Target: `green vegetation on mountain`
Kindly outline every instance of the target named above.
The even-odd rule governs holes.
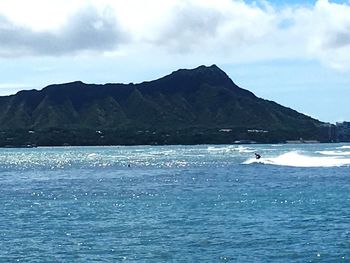
[[[128,145],[141,144],[186,144],[209,143],[232,143],[236,141],[252,141],[268,143],[302,139],[310,140],[329,141],[331,137],[327,125],[319,121],[273,102],[256,97],[253,93],[238,87],[221,69],[214,65],[209,67],[201,66],[192,70],[179,70],[157,80],[135,84],[111,84],[99,85],[76,82],[48,86],[41,90],[21,91],[14,95],[0,97],[0,146],[29,144],[46,145],[109,145],[124,144]]]

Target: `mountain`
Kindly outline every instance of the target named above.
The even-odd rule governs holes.
[[[273,102],[256,97],[253,93],[239,87],[215,64],[209,67],[203,66],[190,70],[181,69],[157,80],[135,84],[107,84],[103,85],[87,84],[79,81],[75,82],[48,86],[41,90],[21,91],[14,95],[0,97],[0,146],[33,143],[40,145],[60,145],[64,144],[77,145],[140,144],[169,144],[218,143],[231,143],[238,140],[253,140],[259,142],[282,142],[286,140],[298,140],[299,138],[328,141],[330,137],[324,123]]]

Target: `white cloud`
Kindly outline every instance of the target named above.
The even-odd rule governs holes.
[[[63,25],[66,21],[67,17],[81,8],[84,4],[84,0],[61,0],[59,1],[55,0],[51,1],[43,0],[30,0],[26,1],[18,0],[0,0],[0,14],[5,17],[11,22],[20,27],[27,27],[34,31],[40,31],[45,30],[56,29]]]
[[[91,51],[106,51],[115,49],[121,43],[127,39],[127,35],[119,26],[116,21],[114,16],[111,16],[107,9],[103,14],[98,13],[96,9],[92,7],[86,7],[79,10],[67,20],[67,23],[63,24],[60,28],[52,30],[36,31],[28,27],[17,25],[6,18],[0,16],[0,55],[6,57],[11,57],[27,55],[47,55],[52,56],[69,55],[82,52]]]
[[[276,59],[293,59],[297,58],[316,59],[328,66],[343,70],[350,70],[350,7],[348,3],[338,4],[325,0],[318,0],[315,5],[282,7],[275,7],[264,0],[257,4],[249,4],[241,0],[128,0],[62,0],[58,1],[34,0],[29,1],[11,0],[2,0],[0,4],[0,56],[39,55],[53,56],[77,54],[89,51],[127,56],[142,55],[142,51],[157,54],[164,52],[170,56],[179,56],[196,61],[205,58],[212,58],[217,63],[228,62],[232,63]]]
[[[307,31],[305,32],[308,36],[306,45],[309,53],[323,63],[332,67],[343,70],[347,70],[350,69],[350,6],[347,4],[339,4],[331,3],[325,0],[319,0],[312,12],[307,13],[302,17]]]

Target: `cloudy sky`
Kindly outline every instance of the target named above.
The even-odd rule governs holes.
[[[315,1],[281,0],[258,0],[254,1],[232,0],[52,0],[0,0],[0,95],[12,94],[23,89],[40,89],[49,84],[81,80],[87,83],[105,83],[109,82],[134,83],[158,78],[180,68],[192,68],[202,65],[216,64],[226,72],[236,84],[255,93],[257,96],[272,100],[324,121],[333,122],[350,119],[350,1],[320,0]]]

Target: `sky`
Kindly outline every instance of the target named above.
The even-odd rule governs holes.
[[[181,68],[194,68],[200,65],[218,65],[238,85],[265,99],[271,100],[323,121],[334,123],[340,121],[350,121],[350,0],[338,1],[326,0],[308,1],[290,0],[146,0],[4,0],[0,0],[0,95],[9,95],[25,89],[41,89],[50,84],[80,80],[87,83],[135,83],[159,78]]]

